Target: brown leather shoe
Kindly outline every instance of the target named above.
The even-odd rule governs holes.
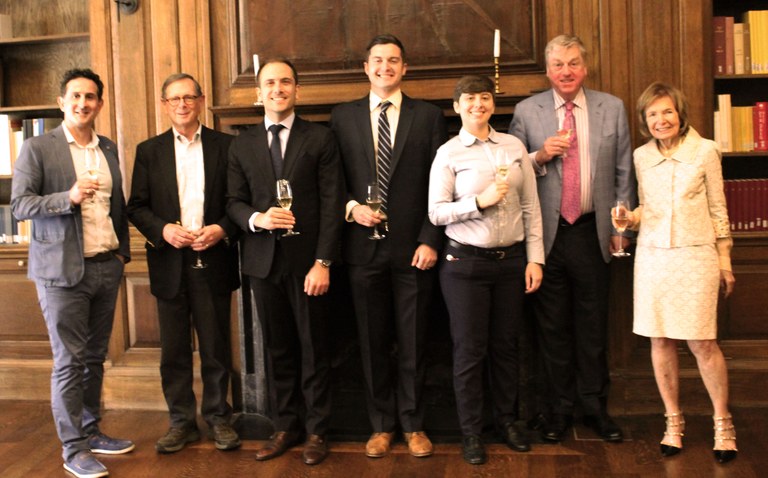
[[[315,465],[320,463],[324,460],[328,453],[328,447],[324,437],[320,435],[310,434],[305,443],[302,455],[303,462],[308,465]]]
[[[366,456],[374,458],[382,457],[389,453],[394,433],[382,432],[376,432],[371,435],[366,445]]]
[[[281,455],[290,448],[297,444],[299,440],[299,434],[295,432],[280,431],[274,433],[264,447],[258,450],[256,454],[256,461],[262,461],[271,459]]]
[[[434,450],[431,441],[423,431],[419,431],[415,432],[407,432],[403,434],[408,445],[410,454],[415,457],[426,457],[432,455]]]

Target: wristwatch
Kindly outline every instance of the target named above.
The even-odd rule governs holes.
[[[316,262],[320,264],[323,268],[328,268],[332,265],[332,261],[331,260],[323,259],[316,259]]]

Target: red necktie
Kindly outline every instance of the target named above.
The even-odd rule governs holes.
[[[578,219],[581,214],[580,169],[580,163],[578,139],[575,120],[573,112],[574,105],[572,101],[565,102],[566,109],[563,129],[571,129],[570,140],[570,145],[562,159],[562,184],[561,207],[561,216],[572,224]]]

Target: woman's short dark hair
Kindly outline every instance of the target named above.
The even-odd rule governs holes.
[[[480,75],[468,75],[463,77],[458,81],[454,90],[453,98],[454,102],[458,102],[462,94],[469,93],[491,93],[495,105],[495,87],[493,82],[489,77]]]
[[[678,114],[680,122],[680,127],[678,135],[682,137],[686,135],[690,127],[688,116],[688,104],[684,94],[677,88],[669,84],[657,81],[648,86],[638,99],[636,110],[638,116],[640,133],[644,138],[649,139],[653,137],[648,127],[646,120],[645,113],[647,109],[652,103],[661,98],[668,97],[672,102]]]

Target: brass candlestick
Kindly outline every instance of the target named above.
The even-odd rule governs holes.
[[[494,68],[495,72],[494,76],[495,82],[495,94],[501,94],[499,80],[500,82],[499,67],[499,57],[494,57]]]

